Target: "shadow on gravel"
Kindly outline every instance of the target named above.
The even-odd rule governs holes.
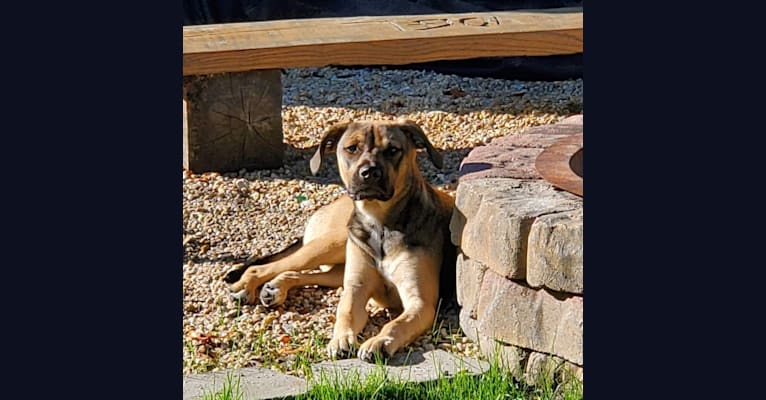
[[[540,101],[541,92],[558,85],[555,81],[525,81],[517,79],[503,79],[498,81],[469,84],[461,77],[450,74],[438,75],[420,69],[398,68],[414,74],[414,81],[407,81],[397,75],[381,74],[380,71],[397,70],[390,66],[369,66],[365,67],[302,68],[283,75],[283,106],[329,107],[370,111],[394,117],[420,112],[440,112],[463,115],[475,112],[522,114],[532,112],[553,113],[562,112],[562,107],[571,114],[581,113],[583,108],[581,96],[571,97],[562,92],[560,104]],[[324,91],[328,88],[344,88],[330,97]],[[544,88],[532,88],[543,83]],[[579,78],[561,79],[567,81]],[[320,89],[311,91],[316,87]]]

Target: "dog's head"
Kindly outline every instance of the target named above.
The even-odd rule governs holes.
[[[343,122],[330,127],[323,135],[319,147],[310,162],[311,171],[314,176],[318,172],[323,156],[328,153],[336,153],[341,178],[346,187],[351,198],[355,200],[374,200],[387,201],[393,197],[397,189],[405,185],[408,176],[420,173],[417,165],[416,154],[418,149],[425,149],[434,165],[439,168],[443,167],[442,157],[431,144],[423,131],[415,122],[407,120],[397,121],[373,121]]]

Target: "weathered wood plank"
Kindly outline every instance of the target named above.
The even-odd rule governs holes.
[[[397,65],[430,61],[502,56],[535,56],[559,54],[572,54],[582,52],[583,13],[581,7],[573,8],[480,13],[305,19],[187,26],[183,28],[183,75],[189,75],[262,69],[339,65],[373,65],[386,64]]]

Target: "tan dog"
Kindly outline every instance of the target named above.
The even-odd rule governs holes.
[[[390,356],[426,331],[434,321],[439,297],[440,275],[449,287],[454,286],[454,246],[450,243],[448,226],[454,204],[452,197],[429,186],[420,173],[416,159],[417,149],[425,149],[436,167],[442,168],[442,156],[435,150],[420,127],[415,122],[399,120],[395,122],[371,121],[339,123],[328,129],[310,163],[312,173],[316,174],[326,153],[336,153],[340,176],[349,194],[318,210],[308,221],[302,244],[298,243],[277,254],[258,261],[248,268],[241,267],[229,272],[226,277],[236,298],[254,303],[256,290],[263,284],[259,299],[265,306],[275,306],[284,302],[289,289],[296,286],[315,285],[344,288],[339,302],[333,336],[327,348],[332,358],[350,356],[357,347],[357,337],[369,319],[365,306],[371,299],[381,307],[402,311],[400,315],[385,325],[379,333],[358,347],[358,358],[371,362],[378,356]],[[300,273],[317,268],[321,267],[322,273]]]

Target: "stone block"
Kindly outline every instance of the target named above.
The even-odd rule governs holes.
[[[530,232],[528,243],[526,278],[529,285],[536,288],[545,287],[555,291],[579,294],[583,294],[583,210],[579,209],[574,211],[540,216],[533,222]]]
[[[458,304],[475,314],[475,308],[478,301],[478,294],[481,287],[484,271],[488,268],[478,262],[469,259],[460,252],[457,259],[456,266],[457,298]]]
[[[478,322],[476,319],[476,315],[472,315],[471,310],[467,309],[469,308],[462,307],[459,313],[459,322],[461,329],[466,336],[474,342],[480,343],[480,336],[478,328]]]
[[[532,385],[544,384],[546,382],[553,382],[556,370],[558,370],[563,363],[563,359],[546,354],[535,352],[530,353],[526,364],[524,376],[527,384]]]
[[[556,191],[548,184],[542,181],[525,181],[501,178],[493,178],[461,182],[456,193],[456,206],[450,225],[452,242],[461,247],[462,252],[468,257],[485,265],[503,276],[515,279],[524,279],[526,275],[527,249],[528,235],[533,222],[540,215],[573,210],[581,207],[581,200],[568,192]]]
[[[451,240],[456,246],[460,246],[463,232],[465,224],[469,218],[473,218],[478,210],[484,197],[496,197],[503,194],[512,189],[521,187],[523,181],[515,179],[483,179],[470,182],[465,182],[458,185],[457,192],[455,198],[455,209],[450,222]],[[498,188],[507,190],[498,192],[490,190],[498,185],[502,185]]]
[[[524,379],[525,369],[527,361],[530,351],[519,347],[506,344],[484,335],[480,334],[478,343],[481,351],[489,360],[497,360],[503,368],[507,368],[515,379],[520,380]]]
[[[183,94],[186,105],[186,127],[183,140],[184,167],[198,173],[213,171],[222,172],[250,169],[278,168],[282,165],[285,148],[283,140],[281,113],[282,94],[281,73],[278,69],[184,77]]]
[[[556,296],[543,289],[534,289],[508,279],[489,270],[484,275],[477,308],[476,326],[479,334],[488,336],[506,343],[532,350],[558,356],[579,365],[583,362],[582,344],[583,324],[583,303],[581,296]]]
[[[524,378],[527,384],[532,385],[543,384],[554,381],[560,384],[573,384],[574,379],[578,380],[582,383],[583,375],[583,368],[575,364],[569,362],[559,357],[537,352],[531,352],[528,357],[524,372]]]
[[[577,365],[567,361],[564,361],[563,366],[559,369],[557,378],[559,382],[564,382],[571,381],[573,378],[577,380],[582,384],[584,377],[583,366]]]

